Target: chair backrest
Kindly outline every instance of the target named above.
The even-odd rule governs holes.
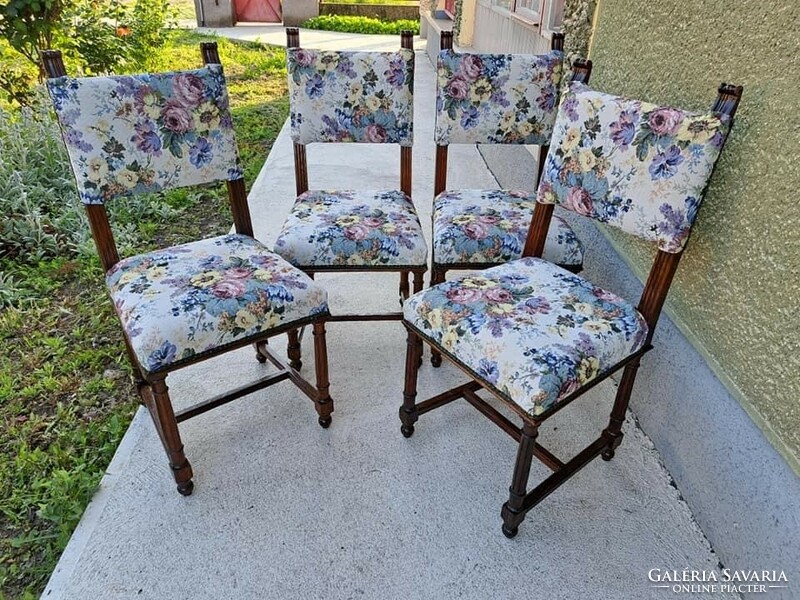
[[[87,206],[96,243],[111,247],[100,254],[107,269],[119,261],[102,204],[116,197],[221,181],[227,181],[238,232],[253,235],[246,203],[233,196],[244,196],[243,173],[235,140],[226,85],[215,44],[205,44],[202,51],[207,66],[196,70],[168,73],[75,78],[66,75],[60,52],[46,51],[43,57],[48,78],[47,85],[60,126],[81,200]]]
[[[290,104],[291,136],[295,145],[295,158],[297,194],[307,191],[307,168],[304,145],[312,143],[339,143],[343,142],[396,144],[401,147],[401,189],[411,195],[411,147],[413,143],[413,88],[415,57],[412,46],[413,34],[405,30],[401,35],[401,48],[395,52],[353,51],[326,51],[301,48],[298,28],[287,28],[287,64]]]
[[[659,251],[643,293],[639,308],[653,330],[715,165],[726,139],[742,93],[741,87],[722,84],[710,113],[698,114],[598,92],[574,81],[561,101],[551,144],[537,196],[537,202],[523,256],[541,256],[554,204],[616,227],[657,244]]]
[[[562,79],[564,34],[554,33],[551,42],[551,52],[544,55],[456,53],[453,49],[453,32],[442,32],[440,39],[441,49],[437,64],[437,88],[435,128],[436,155],[434,197],[446,189],[448,145],[452,143],[487,144],[522,144],[539,145],[538,173],[533,188],[538,184],[556,116]],[[592,61],[580,58],[573,63],[571,80],[588,83],[592,68]]]
[[[517,144],[546,145],[550,139],[555,118],[563,65],[563,36],[559,34],[553,37],[553,48],[550,53],[542,55],[512,54],[458,53],[452,49],[452,36],[442,36],[442,43],[451,47],[440,51],[437,62],[437,87],[435,129],[435,142],[440,145],[456,143],[477,144]]]

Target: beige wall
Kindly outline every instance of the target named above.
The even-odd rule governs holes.
[[[774,444],[796,466],[800,448],[800,124],[800,1],[741,0],[722,2],[718,0],[600,0],[590,56],[594,62],[592,86],[602,90],[700,110],[709,106],[721,81],[744,85],[744,95],[735,126],[719,164],[669,298],[670,312]],[[638,273],[644,273],[651,249],[614,232],[607,232]]]

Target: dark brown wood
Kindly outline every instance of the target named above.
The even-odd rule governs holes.
[[[411,146],[401,146],[400,151],[400,188],[410,199],[412,196],[412,165],[413,159]],[[413,33],[407,30],[401,31],[401,48],[413,50]],[[411,60],[413,64],[415,58],[412,54]]]
[[[453,50],[453,31],[442,31],[440,34],[440,50]]]
[[[476,391],[482,388],[478,382],[470,381],[466,383],[446,391],[423,402],[416,405],[415,410],[418,416],[462,398],[467,391]]]
[[[309,190],[308,179],[307,157],[305,145],[294,142],[293,145],[295,171],[296,193],[298,197]]]
[[[275,373],[265,376],[254,382],[243,385],[229,392],[215,396],[176,413],[176,422],[180,423],[197,416],[242,397],[290,378],[288,372],[283,372]]]
[[[152,394],[153,408],[151,412],[157,424],[157,428],[164,448],[168,456],[169,462],[179,493],[183,495],[190,495],[194,489],[192,480],[193,474],[190,464],[185,455],[176,420],[165,379],[165,374],[149,377],[148,382]]]
[[[541,258],[544,248],[548,231],[554,208],[553,204],[545,204],[537,202],[534,208],[534,212],[532,218],[528,231],[522,257],[536,257]]]
[[[572,75],[571,80],[587,84],[589,81],[592,70],[592,61],[587,59],[577,58],[572,62]]]
[[[247,195],[243,178],[226,182],[234,225],[237,233],[251,237],[254,235],[252,223],[248,205]]]
[[[331,423],[332,419],[331,414],[335,408],[329,392],[329,378],[326,339],[325,323],[321,321],[313,324],[313,330],[315,357],[316,387],[317,394],[315,402],[315,407],[318,414],[318,422],[323,428],[327,428]]]
[[[288,48],[300,48],[299,30],[297,27],[286,27],[287,45]]]
[[[421,347],[416,335],[409,327],[408,329],[405,369],[405,379],[403,395],[403,403],[399,411],[401,423],[401,432],[404,437],[411,437],[414,432],[414,424],[418,419],[418,413],[415,404],[415,400],[417,393],[417,382],[420,358],[420,353]]]
[[[93,237],[104,272],[108,272],[112,267],[118,263],[120,259],[111,228],[108,220],[108,216],[104,205],[84,204]]]
[[[44,50],[41,54],[43,68],[48,78],[57,78],[67,75],[61,52],[57,50]]]
[[[287,355],[289,359],[289,365],[294,369],[299,371],[302,367],[301,352],[300,333],[298,329],[292,329],[287,332],[288,341],[287,348]]]
[[[514,468],[512,481],[509,491],[509,500],[502,506],[501,515],[503,520],[502,531],[507,537],[512,538],[517,534],[519,525],[524,518],[525,514],[522,507],[525,497],[531,464],[534,453],[535,441],[538,434],[538,428],[526,423],[523,429]]]
[[[448,156],[448,145],[436,145],[435,165],[434,198],[444,191],[446,187]]]
[[[564,34],[560,32],[553,32],[551,40],[551,50],[558,51],[562,51],[563,53],[564,47]]]
[[[218,51],[218,46],[216,42],[201,42],[200,46],[202,58],[204,65],[213,64],[222,64]]]

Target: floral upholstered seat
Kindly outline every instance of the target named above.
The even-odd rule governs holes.
[[[426,265],[427,251],[421,225],[413,204],[406,194],[400,191],[309,191],[299,196],[275,244],[275,252],[299,268],[343,266],[387,267],[395,270],[401,267],[420,268]]]
[[[535,203],[535,196],[522,191],[504,190],[479,190],[465,189],[444,192],[435,198],[433,209],[433,253],[436,263],[443,266],[500,264],[521,257]],[[584,247],[566,221],[555,215],[547,237],[543,258],[560,266],[578,268],[583,264]]]
[[[106,279],[115,307],[139,364],[149,372],[162,370],[211,350],[267,331],[310,322],[328,310],[326,292],[306,275],[292,266],[251,237],[233,234],[198,241],[131,257],[118,262],[108,273]]]
[[[453,358],[508,399],[533,416],[539,415],[558,404],[560,400],[641,348],[647,337],[648,327],[644,319],[630,303],[549,262],[534,258],[525,258],[451,280],[412,296],[404,307],[404,319],[421,335],[436,343]]]

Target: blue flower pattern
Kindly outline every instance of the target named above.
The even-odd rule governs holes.
[[[542,259],[524,258],[440,284],[412,296],[404,305],[404,319],[421,334],[435,342],[480,378],[492,385],[498,392],[532,416],[537,416],[552,408],[574,391],[602,374],[621,360],[640,349],[646,341],[648,328],[643,316],[628,302]]]
[[[110,270],[106,278],[113,302],[139,364],[148,372],[159,371],[218,347],[296,322],[305,322],[328,312],[326,292],[306,275],[250,237],[233,234],[168,248],[123,259]]]
[[[118,196],[241,178],[242,172],[236,147],[226,87],[221,65],[208,65],[202,69],[174,73],[82,78],[64,77],[48,80],[47,84],[59,121],[82,201],[86,204],[100,204]]]
[[[550,138],[555,117],[554,109],[562,74],[563,53],[556,51],[540,56],[527,55],[458,53],[446,49],[439,54],[437,65],[437,106],[435,130],[436,144],[464,143],[547,144]]]
[[[729,128],[727,116],[719,114],[698,114],[596,92],[581,83],[571,82],[569,91],[562,99],[537,198],[542,203],[556,203],[579,214],[591,217],[648,240],[655,241],[661,250],[672,253],[682,251],[696,217],[702,195]]]

